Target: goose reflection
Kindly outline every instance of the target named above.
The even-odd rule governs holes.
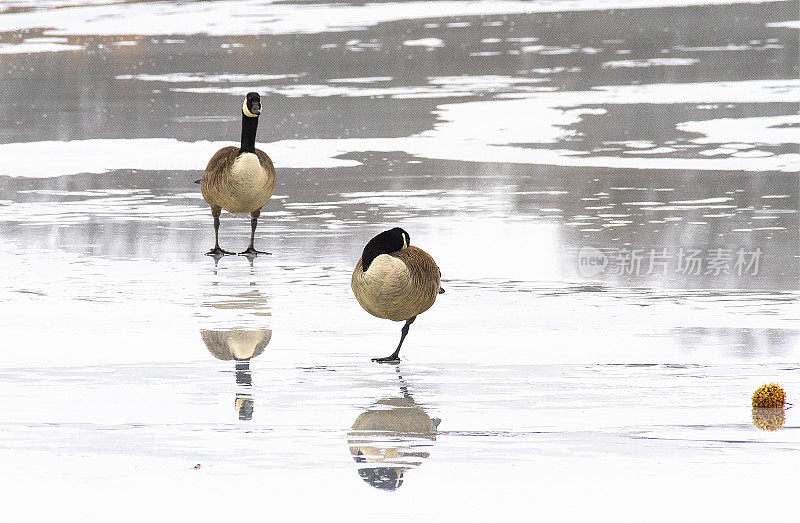
[[[272,330],[201,330],[200,334],[209,352],[217,359],[226,361],[235,360],[236,382],[238,388],[235,400],[235,407],[240,420],[251,420],[254,408],[254,402],[249,390],[252,385],[252,377],[250,369],[250,360],[260,355],[271,340]]]
[[[377,401],[372,407],[358,416],[348,434],[348,441],[350,452],[356,463],[365,465],[358,470],[359,476],[371,486],[382,490],[393,491],[402,485],[405,471],[418,467],[430,455],[429,451],[436,439],[437,430],[440,420],[430,417],[423,408],[415,403],[398,369],[402,395]]]
[[[244,292],[233,294],[227,293],[213,296],[213,300],[203,305],[219,310],[240,310],[244,309],[256,316],[271,316],[267,300],[258,289],[251,289]]]

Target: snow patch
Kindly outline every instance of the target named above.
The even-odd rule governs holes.
[[[444,47],[444,43],[441,39],[437,38],[422,38],[424,39],[412,40],[403,41],[403,45],[408,46],[417,46],[431,48]]]
[[[560,0],[548,2],[536,2],[516,0],[478,0],[466,2],[447,0],[366,3],[362,5],[335,4],[283,3],[273,0],[231,0],[233,1],[119,3],[103,2],[109,5],[78,5],[62,8],[54,8],[65,2],[44,4],[53,8],[6,14],[0,17],[0,32],[45,28],[47,34],[92,35],[186,35],[190,34],[235,35],[288,34],[345,31],[374,26],[380,23],[393,21],[449,17],[456,13],[461,17],[493,15],[673,7],[699,5],[724,5],[742,3],[762,3],[770,0]],[[81,4],[91,4],[98,0],[92,0]],[[470,22],[455,22],[462,26]]]
[[[656,66],[685,66],[692,65],[698,62],[700,60],[689,58],[651,58],[653,59],[631,60],[626,60],[610,61],[602,63],[602,68],[640,68]]]

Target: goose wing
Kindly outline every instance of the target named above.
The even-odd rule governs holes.
[[[263,169],[274,178],[275,176],[275,171],[273,163],[270,157],[263,151],[259,149],[256,149],[256,154]]]
[[[425,309],[430,307],[438,294],[440,289],[441,274],[439,269],[433,258],[429,254],[423,250],[414,246],[408,247],[391,255],[403,261],[408,269],[409,277],[408,285],[415,295],[422,301],[431,303]]]

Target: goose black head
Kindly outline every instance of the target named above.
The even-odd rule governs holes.
[[[366,272],[374,259],[381,254],[387,254],[399,251],[410,246],[410,236],[406,231],[396,226],[395,228],[382,232],[369,241],[365,247],[362,254],[362,270]]]
[[[260,95],[255,92],[251,92],[246,95],[242,108],[243,114],[248,117],[257,118],[261,112]]]
[[[252,419],[254,408],[254,400],[250,395],[237,393],[235,401],[235,405],[239,420],[244,420],[248,421]]]

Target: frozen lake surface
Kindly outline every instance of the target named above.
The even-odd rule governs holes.
[[[238,518],[419,521],[487,520],[688,521],[797,521],[800,414],[790,407],[782,419],[762,419],[749,408],[751,392],[764,383],[779,382],[795,405],[800,394],[800,236],[797,3],[684,0],[428,1],[337,4],[252,1],[178,2],[12,0],[0,2],[0,260],[6,271],[1,289],[0,458],[5,462],[3,521],[214,521]],[[272,256],[211,258],[203,255],[213,244],[212,218],[195,181],[216,149],[239,142],[241,97],[254,89],[263,97],[257,144],[275,161],[279,184],[258,225],[257,244]],[[395,225],[438,261],[447,293],[413,324],[397,366],[370,363],[394,349],[401,325],[370,317],[349,291],[350,275],[366,240]],[[223,214],[221,247],[241,251],[249,239],[249,219]],[[604,260],[602,267],[580,265],[587,257]]]

